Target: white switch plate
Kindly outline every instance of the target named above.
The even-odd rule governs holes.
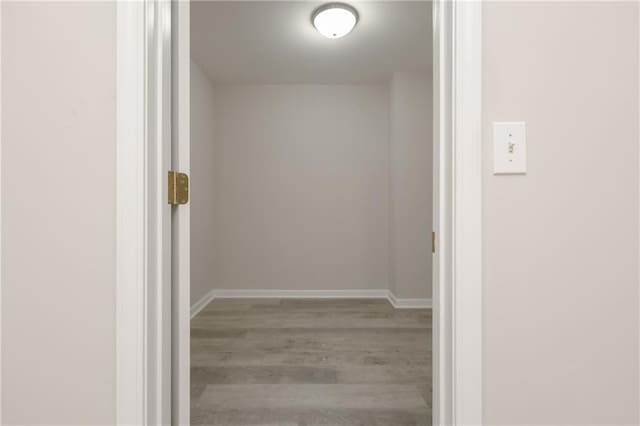
[[[522,174],[526,173],[526,130],[524,122],[493,122],[493,129],[494,155],[494,174]]]

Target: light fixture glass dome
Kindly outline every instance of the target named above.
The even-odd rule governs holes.
[[[352,6],[342,3],[330,3],[322,6],[315,10],[312,16],[312,21],[315,28],[323,35],[328,38],[340,38],[350,33],[355,26],[358,20],[358,13]]]

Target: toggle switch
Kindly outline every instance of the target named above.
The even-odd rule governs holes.
[[[526,173],[526,135],[524,122],[493,122],[493,129],[494,155],[494,174],[522,174]]]

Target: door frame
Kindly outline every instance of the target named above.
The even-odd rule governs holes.
[[[172,208],[167,204],[168,184],[167,173],[171,166],[171,91],[171,2],[167,0],[143,0],[116,2],[117,37],[116,60],[116,102],[117,108],[116,179],[116,424],[121,425],[158,425],[171,423],[172,354],[171,233]]]
[[[172,167],[189,172],[189,0],[143,0],[143,2],[117,2],[117,171],[116,396],[117,425],[189,424],[189,232],[189,213],[188,206],[179,207],[171,212],[172,227],[163,220],[168,207],[161,195],[167,192],[166,172],[156,155],[167,148],[167,129],[161,125],[173,120]],[[482,149],[481,126],[482,115],[481,78],[482,17],[481,2],[465,0],[434,0],[434,135],[436,182],[434,202],[434,229],[437,233],[437,249],[434,258],[434,335],[433,339],[434,381],[433,421],[435,425],[482,425]],[[151,316],[154,307],[165,306],[157,289],[168,285],[172,290],[173,307]],[[166,348],[166,319],[172,312],[174,344]],[[173,66],[173,81],[170,89],[156,81]],[[172,255],[156,246],[172,238],[174,247]],[[178,61],[149,60],[151,54],[177,57]],[[172,401],[171,421],[163,410],[169,397]]]
[[[444,239],[444,246],[441,250],[438,268],[443,271],[437,285],[439,294],[436,316],[441,326],[437,331],[445,335],[438,338],[438,355],[445,355],[436,367],[440,378],[438,398],[439,420],[439,424],[464,425],[479,425],[483,424],[482,383],[482,199],[482,2],[473,0],[437,0],[436,5],[440,55],[438,71],[444,71],[447,65],[452,71],[441,75],[438,84],[441,95],[438,111],[443,115],[440,119],[441,132],[436,139],[440,150],[440,167],[450,167],[450,170],[440,170],[440,176],[447,181],[441,184],[438,205],[441,216],[439,227]]]

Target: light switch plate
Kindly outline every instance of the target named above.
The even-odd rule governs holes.
[[[526,173],[527,162],[526,157],[526,127],[524,122],[493,122],[493,129],[494,155],[494,174],[522,174]]]

